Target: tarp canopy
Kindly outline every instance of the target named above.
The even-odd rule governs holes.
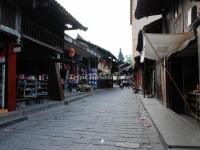
[[[128,71],[132,69],[132,71],[134,66],[132,65],[129,66],[123,69],[124,71]]]
[[[146,58],[154,60],[159,60],[159,58],[163,58],[167,57],[176,52],[183,50],[189,43],[191,41],[195,39],[195,36],[193,32],[185,32],[187,33],[171,34],[163,34],[147,33],[143,33],[146,35],[145,40],[146,45],[145,46],[144,50],[145,50],[144,54]],[[152,48],[153,45],[154,49]],[[158,56],[156,54],[157,52]],[[148,41],[147,39],[148,37]],[[151,45],[152,43],[152,46]]]
[[[143,35],[143,31],[146,33],[162,33],[162,22],[163,24],[162,18],[159,19],[154,21],[144,26],[143,29],[140,30],[138,34],[138,41],[136,50],[140,53],[143,51],[144,42],[143,42],[144,40]]]

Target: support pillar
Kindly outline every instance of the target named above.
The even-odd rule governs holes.
[[[197,29],[198,43],[198,68],[199,80],[199,84],[200,82],[200,25]]]
[[[60,73],[59,69],[58,64],[54,63],[50,63],[49,67],[48,82],[48,90],[49,98],[53,100],[61,101],[64,100],[64,92],[62,86]]]
[[[8,46],[6,51],[7,55],[7,62],[6,67],[7,67],[6,71],[7,70],[6,74],[7,78],[6,85],[7,83],[7,93],[6,91],[7,95],[6,97],[7,99],[7,105],[8,111],[15,111],[16,109],[16,53],[13,52],[12,42],[8,42]]]
[[[88,65],[89,63],[88,67],[91,68],[91,58],[88,59]]]

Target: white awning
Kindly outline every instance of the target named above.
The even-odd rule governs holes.
[[[134,66],[132,65],[129,66],[123,69],[124,71],[128,71],[129,69],[133,69]]]
[[[145,46],[145,58],[151,59],[154,60],[159,60],[158,56],[160,57],[160,58],[164,58],[169,56],[174,53],[183,50],[189,43],[189,42],[195,39],[195,36],[193,32],[185,32],[187,33],[171,34],[163,34],[147,33],[143,33],[146,35],[145,40],[146,45]],[[158,55],[157,56],[154,50],[155,49]],[[149,40],[149,42],[146,38],[146,36]],[[153,45],[154,49],[152,48]],[[152,43],[152,46],[151,45]]]
[[[135,66],[131,65],[127,67],[126,67],[119,71],[114,73],[114,75],[121,75],[119,74],[123,73],[123,71],[129,71],[129,69],[134,69],[134,67]]]

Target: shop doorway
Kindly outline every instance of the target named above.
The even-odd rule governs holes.
[[[196,88],[196,86],[198,83],[198,60],[196,56],[192,56],[194,57],[187,57],[175,58],[171,59],[169,64],[170,66],[170,70],[171,74],[177,85],[181,91],[183,95],[187,98],[188,93],[189,93],[193,92]],[[186,110],[186,106],[183,100],[173,83],[170,80],[169,85],[169,108],[178,113],[184,113],[188,110]]]
[[[174,111],[178,113],[183,113],[185,110],[183,101],[179,93],[178,92],[178,91],[172,82],[171,80],[170,83],[170,95],[169,99],[170,98],[169,102],[170,104],[170,108]],[[174,59],[170,61],[171,71],[170,69],[171,75],[176,83],[181,92],[183,93],[183,75],[182,64],[180,59]]]

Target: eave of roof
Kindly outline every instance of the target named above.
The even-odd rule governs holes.
[[[88,44],[89,45],[99,48],[103,53],[107,53],[109,55],[114,59],[117,60],[117,58],[109,51],[97,45],[85,40],[79,35],[77,36],[77,40],[79,40],[83,42]]]
[[[58,20],[63,21],[61,22],[65,25],[70,24],[72,25],[72,28],[70,28],[66,26],[65,30],[74,30],[78,29],[86,31],[87,29],[88,28],[84,26],[69,13],[61,4],[56,1],[58,0],[36,0],[35,4],[33,4],[33,0],[20,0],[19,2],[20,6],[25,8],[30,9],[31,12],[34,6],[34,8],[38,8],[45,9],[46,7],[46,11],[51,11],[52,13],[56,13]]]
[[[89,28],[83,26],[80,22],[73,17],[63,6],[60,6],[62,5],[55,0],[49,0],[50,4],[52,4],[65,18],[66,16],[66,20],[70,20],[71,22],[72,23],[76,25],[76,28],[74,29],[80,29],[85,31]]]
[[[137,0],[137,4],[135,12],[135,18],[139,20],[140,19],[144,17],[146,17],[156,15],[162,14],[162,12],[164,8],[165,0]]]
[[[88,49],[89,48],[88,45],[81,42],[77,40],[66,34],[65,33],[64,40],[65,38],[65,42],[73,44],[84,49]]]

